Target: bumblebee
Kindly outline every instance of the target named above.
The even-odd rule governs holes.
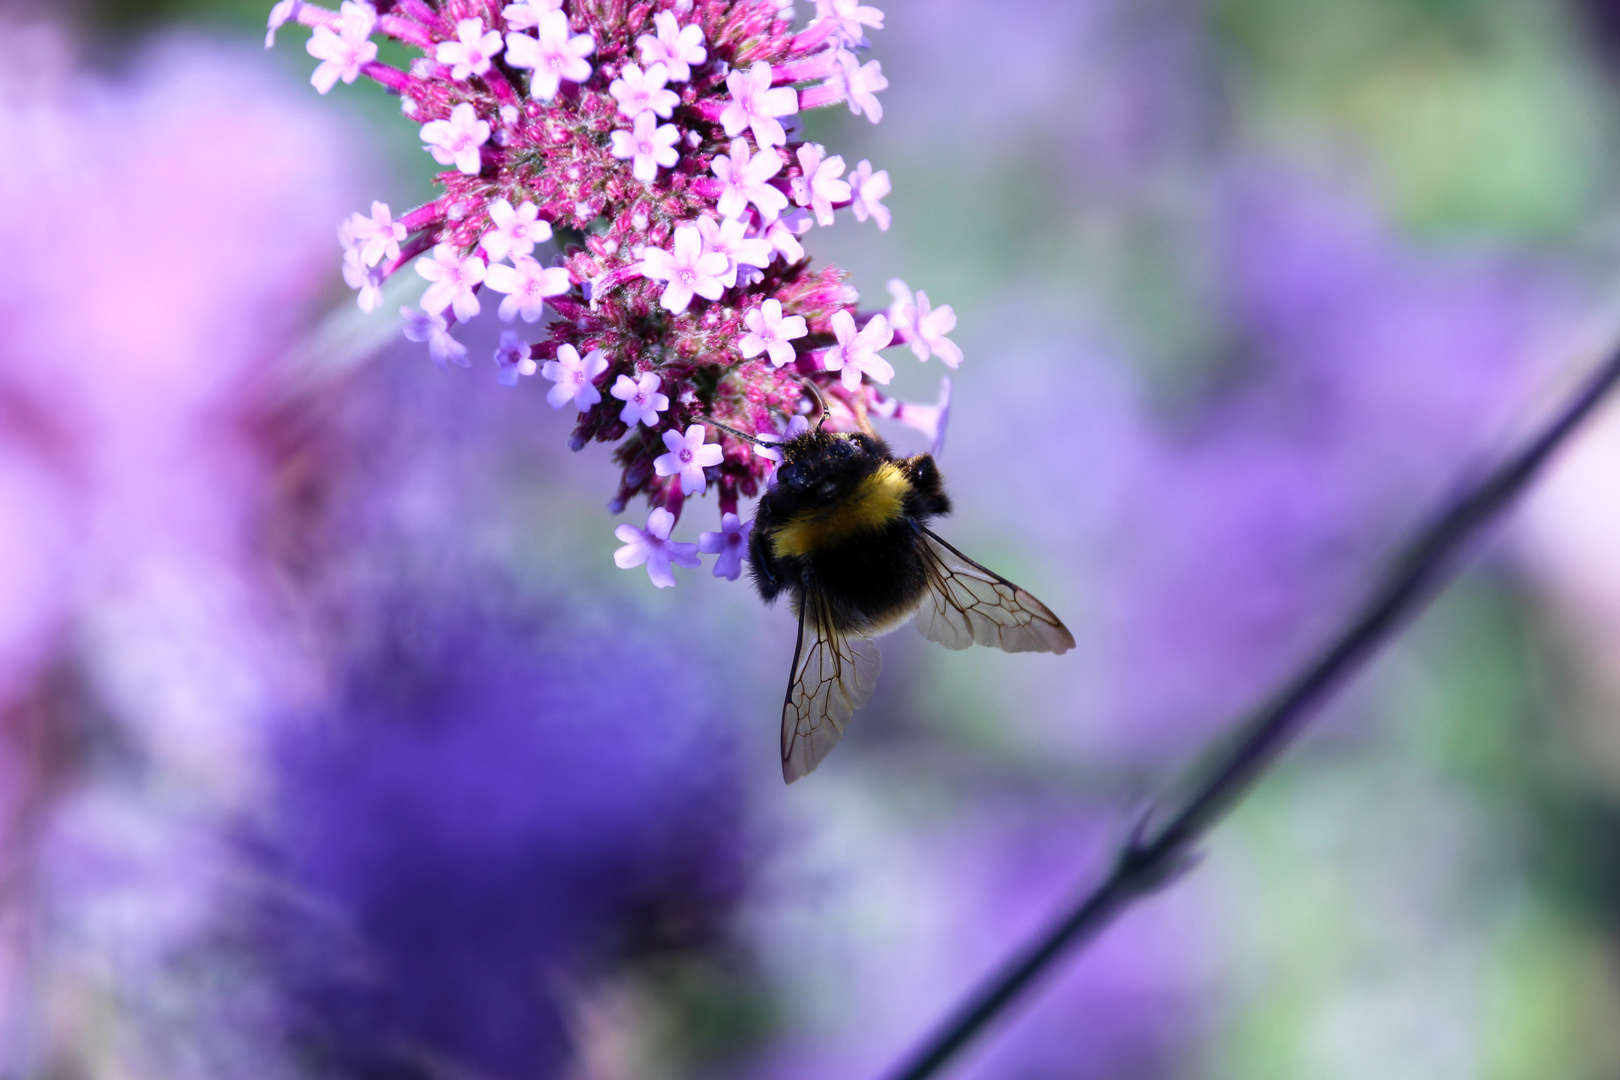
[[[934,533],[928,523],[952,510],[938,467],[929,453],[897,460],[883,440],[865,432],[829,433],[819,426],[782,443],[776,482],[758,501],[749,545],[751,572],[760,594],[769,603],[786,591],[800,622],[782,718],[781,752],[784,778],[789,784],[814,770],[837,742],[854,712],[870,699],[882,662],[872,639],[914,617],[922,635],[955,651],[976,643],[1010,651],[1065,652],[1076,644],[1070,632],[1044,604],[1015,584],[965,556]]]

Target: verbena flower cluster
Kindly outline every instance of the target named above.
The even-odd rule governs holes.
[[[418,308],[403,308],[406,337],[425,343],[436,363],[469,364],[453,328],[477,316],[493,291],[507,329],[495,354],[499,380],[509,386],[537,372],[552,383],[548,403],[578,413],[570,445],[614,441],[622,474],[612,511],[643,495],[652,507],[645,529],[621,524],[620,567],[646,566],[655,585],[674,585],[672,565],[698,566],[698,551],[716,554],[715,575],[736,579],[749,525],[737,516],[738,501],[768,483],[776,454],[732,436],[721,425],[777,442],[820,392],[834,427],[866,427],[870,413],[899,418],[939,437],[947,405],[907,405],[881,393],[894,373],[882,350],[899,345],[956,367],[955,314],[895,279],[888,310],[860,311],[856,292],[837,268],[812,269],[800,240],[810,228],[833,224],[840,209],[887,230],[889,176],[864,159],[850,171],[842,158],[797,137],[794,118],[803,110],[843,104],[875,123],[881,119],[882,65],[857,57],[884,14],[855,0],[818,0],[810,23],[797,30],[791,0],[440,0],[346,1],[338,12],[297,0],[280,0],[270,14],[267,47],[288,20],[314,27],[306,49],[320,61],[311,81],[322,93],[366,75],[394,91],[442,171],[439,198],[397,217],[380,201],[341,225],[344,275],[367,312],[379,303],[381,282],[410,263],[427,284]],[[716,489],[723,524],[694,545],[669,539],[687,496]],[[422,52],[406,71],[378,61],[378,34]],[[547,267],[534,258],[535,246],[555,239],[562,253]]]

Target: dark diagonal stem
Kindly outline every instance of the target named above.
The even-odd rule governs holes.
[[[1123,909],[1167,883],[1189,864],[1196,844],[1245,794],[1288,743],[1350,676],[1405,625],[1443,585],[1464,549],[1501,516],[1544,467],[1552,455],[1620,382],[1620,354],[1617,350],[1546,425],[1500,465],[1442,509],[1417,536],[1346,629],[1243,723],[1191,792],[1160,825],[1148,820],[1121,850],[1109,875],[1054,921],[978,988],[911,1057],[889,1074],[890,1080],[923,1080],[935,1076],[1039,979],[1063,955],[1095,937]]]

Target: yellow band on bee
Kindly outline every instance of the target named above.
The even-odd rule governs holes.
[[[772,536],[772,551],[777,558],[806,556],[836,545],[863,532],[876,531],[898,519],[902,513],[904,499],[911,489],[911,484],[894,462],[884,462],[875,473],[862,480],[848,497],[827,506],[801,512],[792,516]]]

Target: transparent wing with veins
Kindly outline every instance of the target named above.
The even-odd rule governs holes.
[[[956,651],[977,643],[1012,652],[1028,651],[1062,653],[1075,646],[1073,635],[1051,611],[1030,593],[972,560],[924,528],[923,554],[930,585],[916,616],[916,626],[924,636]]]
[[[865,705],[873,693],[881,667],[881,655],[871,639],[847,635],[834,628],[825,605],[807,591],[801,605],[798,637],[782,719],[782,758],[784,778],[789,784],[814,770],[840,738],[855,710]]]

